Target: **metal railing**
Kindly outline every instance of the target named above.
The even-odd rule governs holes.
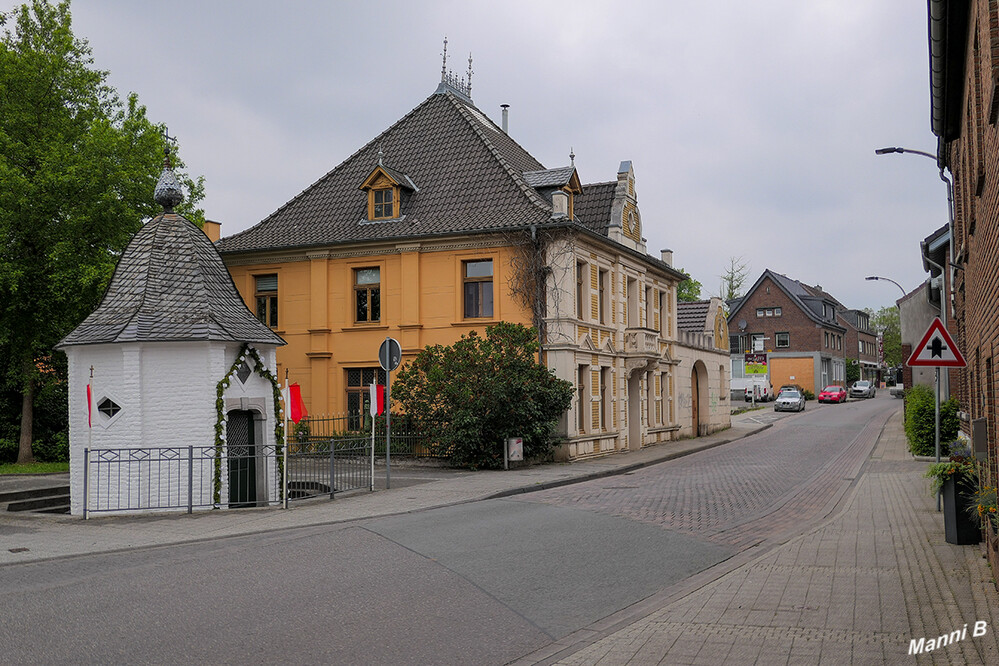
[[[299,442],[288,452],[288,496],[290,500],[309,498],[327,495],[333,500],[336,493],[366,488],[373,491],[373,481],[371,465],[371,444],[369,439],[359,437]]]
[[[326,416],[309,416],[298,424],[292,427],[289,439],[289,452],[295,452],[297,447],[307,448],[331,439],[344,441],[349,440],[371,439],[372,420],[370,416],[349,414]],[[411,418],[401,414],[392,414],[391,457],[428,458],[441,458],[443,454],[434,450],[430,443],[430,438]],[[375,457],[385,458],[385,420],[382,415],[374,418],[375,438]]]
[[[83,517],[96,513],[183,510],[258,507],[284,504],[283,488],[286,480],[289,500],[327,495],[332,499],[337,492],[367,488],[373,491],[370,438],[341,438],[314,442],[299,442],[288,449],[286,465],[283,452],[274,445],[254,446],[199,446],[84,449]]]

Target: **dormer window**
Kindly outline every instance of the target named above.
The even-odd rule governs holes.
[[[373,209],[371,219],[390,219],[396,217],[394,202],[396,198],[394,195],[394,189],[386,188],[385,189],[373,190],[371,193]]]
[[[387,166],[382,161],[380,156],[379,163],[358,188],[367,192],[368,198],[367,213],[366,217],[367,221],[377,221],[396,220],[404,217],[402,209],[403,203],[403,190],[410,194],[418,191],[412,180],[409,176]]]

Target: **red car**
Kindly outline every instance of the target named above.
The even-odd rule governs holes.
[[[845,402],[847,398],[847,392],[845,388],[841,386],[831,385],[824,388],[819,394],[817,399],[819,403],[830,402],[840,403],[841,402]]]

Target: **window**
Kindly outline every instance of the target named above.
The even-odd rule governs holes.
[[[775,342],[777,348],[787,348],[790,346],[789,341],[789,332],[780,332],[775,334]]]
[[[758,352],[763,351],[764,347],[764,338],[763,334],[753,334],[751,337],[751,350],[754,352]]]
[[[584,275],[585,277],[586,264],[582,262],[578,262],[576,266],[576,311],[578,320],[585,320],[584,300],[585,288],[585,284]]]
[[[355,317],[355,322],[380,322],[380,268],[376,267],[354,269]]]
[[[493,316],[493,270],[492,259],[488,260],[477,260],[463,262],[464,288],[464,316],[469,318]]]
[[[278,312],[277,291],[278,279],[276,274],[255,276],[256,316],[260,322],[272,328],[278,327]]]
[[[756,316],[759,318],[764,317],[765,313],[765,309],[763,308],[757,308],[756,311]]]
[[[106,418],[110,419],[112,418],[121,411],[121,407],[109,398],[105,397],[97,405],[98,412],[105,416]]]
[[[830,344],[829,343],[829,334],[828,332],[824,332],[824,346],[825,348],[829,348]]]
[[[607,289],[608,271],[604,270],[600,270],[598,280],[599,322],[605,325],[609,323],[607,314],[608,310],[607,303]]]
[[[380,385],[386,385],[386,378],[385,371],[379,367],[374,368],[350,368],[346,370],[346,390],[348,426],[349,430],[358,430],[363,427],[365,418],[369,413],[369,386],[373,383]]]
[[[577,409],[578,421],[577,425],[579,434],[583,434],[587,431],[586,424],[586,415],[587,411],[586,406],[588,404],[587,379],[589,376],[589,366],[582,365],[578,366],[577,383]]]
[[[387,219],[395,217],[394,208],[394,193],[392,188],[373,190],[373,219]]]
[[[774,316],[778,317],[782,316],[782,311],[780,307],[776,307],[778,308],[774,308]]]

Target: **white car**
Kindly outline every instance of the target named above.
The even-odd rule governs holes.
[[[749,402],[753,401],[754,391],[754,387],[758,387],[759,393],[757,397],[757,401],[762,402],[766,402],[773,399],[773,389],[771,385],[761,384],[749,385],[745,390],[745,401]]]
[[[805,398],[800,392],[790,389],[786,389],[778,396],[774,404],[774,411],[804,411],[805,407]]]
[[[865,380],[856,381],[851,387],[848,395],[852,398],[873,398],[876,394],[876,388],[872,382]]]

